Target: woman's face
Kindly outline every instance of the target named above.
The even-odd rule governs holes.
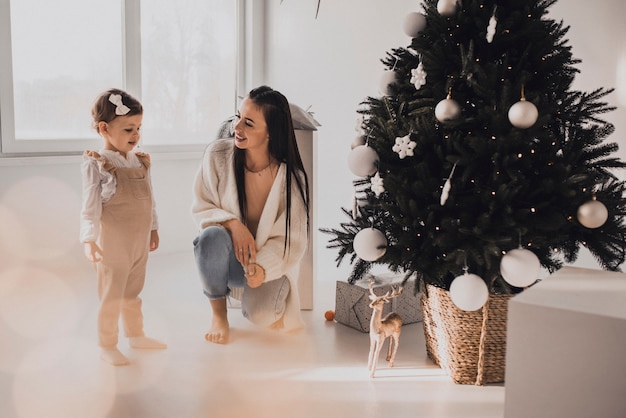
[[[253,101],[246,97],[241,103],[234,122],[235,140],[235,145],[241,149],[260,149],[267,150],[269,140],[269,136],[265,119],[262,111],[260,107],[256,105]]]

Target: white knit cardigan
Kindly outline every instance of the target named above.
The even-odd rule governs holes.
[[[255,239],[257,253],[256,262],[265,269],[265,281],[276,280],[284,275],[290,280],[290,291],[286,301],[286,310],[284,316],[284,331],[290,331],[304,327],[300,309],[298,290],[298,280],[300,265],[308,243],[306,208],[296,184],[292,181],[290,230],[290,244],[284,254],[286,206],[286,166],[283,162],[280,166],[261,215]],[[233,159],[234,155],[234,144],[232,138],[215,140],[206,149],[194,183],[192,207],[193,218],[200,229],[219,224],[232,219],[241,219],[238,201]]]

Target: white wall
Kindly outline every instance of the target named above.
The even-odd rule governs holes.
[[[267,4],[267,49],[265,70],[267,83],[282,92],[292,101],[305,108],[311,105],[318,121],[322,124],[318,136],[318,227],[335,227],[347,219],[340,211],[341,206],[351,207],[353,176],[347,168],[346,160],[355,131],[358,104],[368,96],[377,96],[380,75],[383,67],[380,61],[390,49],[409,45],[410,40],[402,30],[404,18],[409,12],[420,11],[419,1],[409,0],[321,0],[319,15],[315,20],[316,0],[287,0],[282,2],[269,0]],[[573,47],[574,56],[583,60],[574,88],[588,92],[599,87],[616,87],[620,90],[609,97],[610,102],[621,109],[606,116],[617,128],[612,140],[621,144],[620,157],[626,158],[626,45],[626,29],[622,21],[626,13],[626,4],[621,0],[603,0],[592,2],[585,0],[562,0],[552,7],[549,17],[563,21],[572,27],[567,37]],[[317,251],[318,280],[333,280],[347,277],[350,269],[345,261],[339,271],[335,267],[336,251],[325,248],[330,236],[317,233]],[[597,263],[583,250],[576,264],[597,268]]]

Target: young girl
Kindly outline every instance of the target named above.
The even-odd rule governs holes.
[[[96,265],[100,306],[98,316],[98,332],[102,359],[113,365],[124,365],[130,362],[117,348],[119,330],[118,323],[121,315],[125,333],[132,348],[166,348],[165,344],[144,335],[140,293],[144,285],[148,252],[158,249],[159,239],[157,229],[158,225],[150,178],[150,158],[148,154],[133,150],[139,142],[143,110],[140,102],[122,90],[111,89],[98,96],[92,110],[94,128],[105,139],[101,151],[85,151],[81,168],[83,181],[83,194],[80,239],[84,244],[85,256]]]

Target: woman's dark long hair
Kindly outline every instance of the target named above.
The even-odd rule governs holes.
[[[285,230],[286,238],[284,250],[285,255],[290,243],[291,201],[292,197],[291,190],[292,182],[295,181],[301,198],[306,208],[307,224],[307,235],[310,227],[308,178],[298,149],[288,100],[279,92],[267,86],[261,86],[250,91],[248,98],[254,103],[261,108],[267,126],[269,137],[269,149],[270,157],[281,163],[285,163],[287,171],[285,197],[286,195],[286,215]],[[243,221],[245,224],[246,212],[245,179],[244,171],[245,167],[245,151],[235,147],[234,160],[239,206]]]

